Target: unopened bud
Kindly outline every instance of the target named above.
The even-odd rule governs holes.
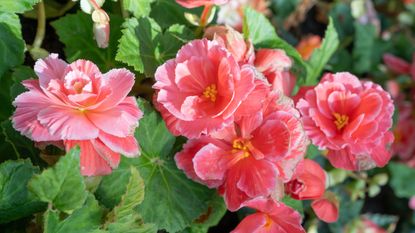
[[[94,23],[93,28],[94,36],[99,48],[104,48],[108,47],[109,38],[110,34],[110,25],[109,23],[110,19],[109,17],[104,10],[101,9],[93,11],[92,15],[92,19]]]

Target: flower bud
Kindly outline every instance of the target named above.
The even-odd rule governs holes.
[[[100,9],[96,10],[94,10],[92,14],[92,19],[94,23],[93,28],[94,36],[99,48],[104,48],[108,47],[109,38],[110,34],[110,26],[109,21],[110,21],[109,17],[104,10]]]

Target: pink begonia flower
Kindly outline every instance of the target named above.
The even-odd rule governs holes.
[[[270,199],[266,199],[262,197],[257,198],[243,203],[243,206],[255,209],[259,212],[249,215],[242,220],[236,228],[230,233],[306,233],[301,224],[302,221],[301,216],[298,212],[280,202],[276,202]]]
[[[354,232],[359,233],[388,233],[388,231],[384,229],[379,226],[374,222],[365,216],[362,216],[359,223],[355,229],[354,228]]]
[[[323,196],[325,190],[326,184],[326,176],[325,172],[318,163],[312,160],[308,159],[303,159],[297,167],[292,180],[285,184],[285,192],[293,198],[299,200],[304,200],[317,199]]]
[[[171,59],[157,69],[155,76],[156,82],[153,87],[157,90],[157,100],[155,105],[162,115],[166,122],[167,126],[172,133],[176,135],[183,135],[189,138],[196,138],[204,134],[210,134],[221,129],[233,123],[235,111],[255,87],[254,81],[256,73],[253,67],[249,66],[239,66],[232,55],[223,47],[216,42],[204,39],[191,41],[180,49],[175,59]]]
[[[271,12],[268,7],[269,7],[271,1],[267,0],[230,0],[227,4],[221,5],[219,10],[218,15],[217,23],[221,24],[228,25],[239,31],[242,31],[243,20],[244,14],[244,8],[249,7],[256,11],[265,15],[269,15]]]
[[[245,41],[245,40],[242,34],[236,31],[232,28],[228,26],[212,26],[207,28],[204,35],[208,39],[216,41],[224,47],[232,54],[239,65],[249,64],[253,64],[255,58],[254,45],[249,41]]]
[[[384,62],[387,66],[389,69],[398,74],[406,74],[411,76],[414,81],[415,79],[415,54],[414,52],[412,59],[412,64],[402,59],[391,54],[385,54],[383,57]]]
[[[280,91],[287,96],[291,96],[291,93],[295,86],[296,82],[296,77],[288,71],[292,65],[292,60],[286,55],[285,51],[278,49],[261,49],[257,51],[254,64],[257,69],[263,74],[272,85],[273,89]]]
[[[184,150],[176,154],[175,159],[178,167],[186,172],[188,177],[212,188],[219,187],[220,193],[224,196],[228,209],[232,211],[239,209],[244,201],[260,196],[269,196],[278,190],[278,185],[290,180],[297,165],[304,155],[307,147],[306,137],[299,120],[292,112],[283,110],[288,107],[295,111],[291,101],[291,106],[280,106],[281,102],[277,102],[278,98],[271,96],[273,102],[262,111],[241,117],[237,122],[214,134],[197,139],[190,140],[184,145]]]
[[[412,196],[410,199],[408,204],[411,209],[414,210],[415,210],[415,196]]]
[[[79,60],[69,64],[58,58],[57,54],[52,54],[48,57],[37,61],[34,69],[40,80],[24,80],[23,85],[30,90],[21,94],[12,103],[17,107],[12,119],[14,128],[29,138],[37,142],[59,141],[63,140],[66,148],[69,149],[76,145],[81,146],[81,174],[86,175],[102,175],[110,173],[112,168],[117,168],[121,154],[131,157],[139,156],[139,146],[133,135],[135,129],[138,125],[138,120],[142,117],[142,113],[138,107],[135,98],[127,96],[134,83],[134,75],[126,69],[114,69],[104,74],[101,73],[96,65],[89,61]]]
[[[391,156],[388,148],[393,140],[393,135],[389,130],[392,125],[392,116],[394,111],[394,107],[390,95],[378,85],[369,81],[361,81],[356,77],[349,73],[338,73],[334,74],[326,74],[322,79],[318,85],[306,92],[304,97],[298,101],[297,106],[303,116],[302,119],[307,134],[312,141],[314,145],[318,146],[321,150],[328,149],[328,158],[334,167],[341,168],[348,170],[363,170],[372,168],[376,166],[382,167],[386,165]]]
[[[202,6],[211,5],[219,5],[227,3],[230,0],[176,0],[177,3],[186,8],[194,8]]]
[[[393,80],[388,80],[386,83],[386,90],[390,93],[392,98],[394,99],[398,98],[400,93],[401,93],[399,83],[397,81]]]
[[[412,103],[408,101],[399,100],[397,105],[399,112],[399,116],[397,124],[394,130],[395,141],[392,145],[393,154],[398,155],[401,160],[406,163],[411,167],[415,167],[415,116],[413,112],[414,111],[414,107]]]
[[[314,200],[311,204],[311,206],[314,212],[319,219],[323,221],[328,223],[332,223],[337,221],[339,216],[339,202],[337,198],[334,193],[328,192],[326,192],[324,196],[319,199]]]
[[[110,34],[110,19],[106,12],[105,11],[101,9],[97,9],[92,12],[92,19],[94,23],[93,26],[93,30],[95,39],[99,48],[104,48],[108,47]]]

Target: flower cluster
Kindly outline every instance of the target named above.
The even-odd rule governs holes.
[[[138,125],[138,120],[142,117],[142,113],[138,107],[135,98],[127,96],[134,83],[134,75],[126,69],[114,69],[104,74],[101,73],[96,65],[89,61],[79,60],[69,64],[58,58],[55,53],[46,58],[35,63],[35,71],[39,79],[26,80],[22,83],[29,91],[22,93],[15,99],[14,103],[16,110],[12,118],[14,128],[34,141],[50,143],[63,141],[64,146],[68,150],[77,145],[81,148],[80,161],[81,173],[88,176],[109,174],[113,168],[117,167],[120,161],[120,154],[131,157],[139,156],[139,146],[133,134],[135,129]]]

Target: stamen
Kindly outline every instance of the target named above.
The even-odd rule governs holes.
[[[204,92],[203,93],[204,97],[208,98],[209,99],[213,102],[217,101],[216,100],[216,96],[218,92],[216,88],[216,85],[214,84],[210,84],[212,85],[207,86]]]
[[[340,130],[346,126],[349,122],[347,121],[349,121],[349,117],[346,115],[337,113],[333,113],[333,115],[335,118],[334,124],[335,124],[338,130]]]

